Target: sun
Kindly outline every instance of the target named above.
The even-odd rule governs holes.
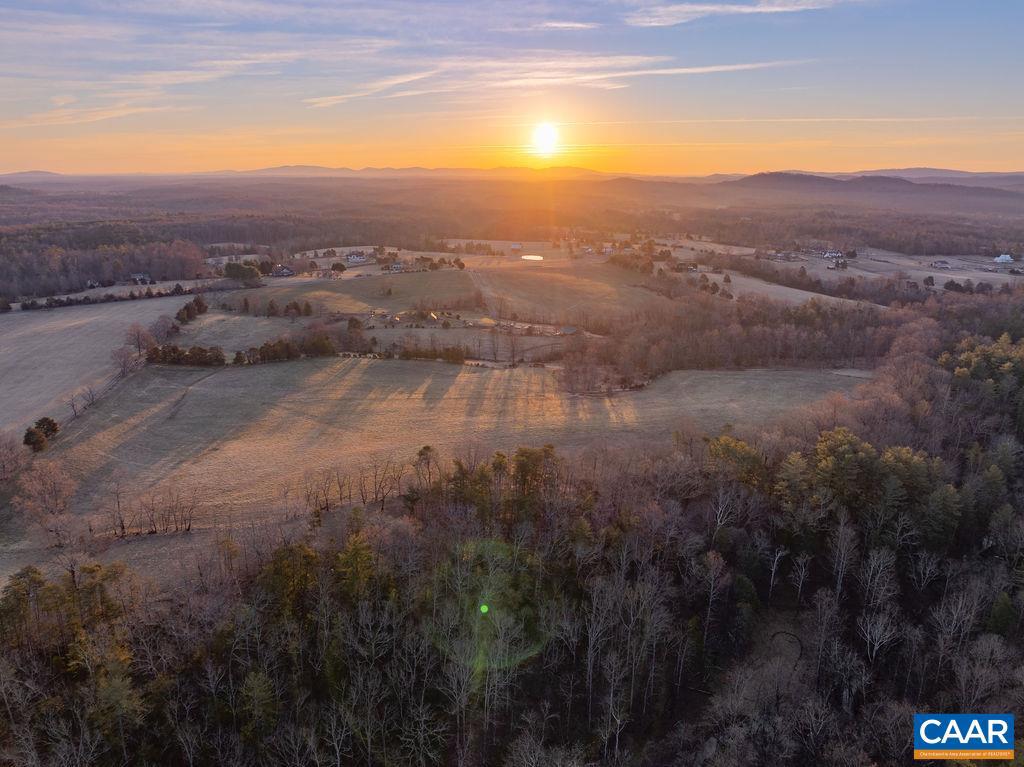
[[[541,156],[548,157],[556,153],[558,149],[559,134],[557,126],[549,122],[544,122],[536,125],[533,131],[532,138],[532,149],[534,153]]]

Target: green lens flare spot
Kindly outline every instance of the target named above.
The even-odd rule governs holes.
[[[479,608],[481,614],[487,614],[489,610],[489,606],[486,604],[481,604]]]

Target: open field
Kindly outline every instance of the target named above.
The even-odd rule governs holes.
[[[224,299],[239,302],[245,297],[265,305],[271,298],[281,307],[292,300],[309,301],[317,312],[361,313],[376,310],[399,312],[415,308],[421,304],[437,307],[471,301],[475,290],[472,280],[465,272],[453,269],[445,269],[436,271],[384,274],[379,271],[361,271],[366,277],[336,280],[324,280],[312,278],[267,278],[265,287],[225,295]]]
[[[220,346],[230,358],[234,351],[245,350],[290,334],[300,334],[315,318],[300,317],[293,320],[281,317],[271,318],[211,310],[182,328],[182,334],[174,341],[180,346]],[[495,343],[498,360],[506,361],[510,358],[509,334],[478,327],[453,327],[446,329],[439,327],[409,328],[400,325],[395,327],[374,326],[365,330],[364,337],[377,340],[376,350],[383,350],[394,345],[399,350],[405,346],[438,347],[459,345],[468,348],[475,358],[490,359],[495,355]],[[538,334],[530,336],[517,334],[515,338],[517,353],[528,361],[534,358],[534,352],[547,352],[562,348],[565,337]]]
[[[449,329],[435,328],[379,328],[363,331],[366,338],[376,338],[379,344],[378,349],[385,349],[393,343],[402,348],[411,344],[426,347],[433,345],[437,347],[460,345],[468,349],[474,359],[510,361],[511,347],[507,333],[475,327],[471,328],[455,327]],[[542,335],[531,336],[515,334],[516,356],[529,361],[562,349],[566,340],[564,336]]]
[[[381,454],[407,459],[424,443],[448,452],[468,444],[507,449],[550,442],[564,448],[582,447],[597,441],[639,440],[649,444],[666,439],[686,420],[714,433],[728,424],[758,425],[834,390],[848,391],[864,379],[855,374],[813,370],[685,371],[668,374],[643,390],[606,397],[584,397],[565,394],[547,370],[525,368],[498,370],[436,363],[344,359],[314,360],[215,370],[152,366],[131,377],[108,398],[71,425],[56,451],[89,487],[116,469],[125,472],[135,488],[147,488],[166,481],[197,490],[211,508],[209,523],[225,510],[244,509],[255,515],[271,508],[281,486],[310,469],[339,466],[350,472]]]
[[[64,403],[65,397],[88,386],[100,387],[115,372],[110,357],[111,351],[122,343],[127,328],[133,323],[148,325],[161,315],[173,315],[189,298],[178,296],[172,297],[24,312],[16,311],[0,316],[0,430],[21,430],[41,416],[47,415],[62,421],[70,412]]]
[[[307,323],[301,317],[293,322],[290,318],[278,317],[258,317],[235,313],[223,312],[212,309],[183,327],[181,336],[174,342],[181,346],[199,345],[208,347],[213,346],[220,346],[230,358],[232,352],[260,346],[264,342],[274,340],[285,334],[301,330]]]
[[[723,284],[721,275],[708,275],[710,279],[729,289],[736,297],[756,295],[792,304],[800,304],[812,299],[822,301],[855,304],[848,299],[830,296],[787,286],[772,283],[753,277],[729,271],[731,282],[728,286]]]
[[[428,362],[337,359],[301,361],[216,370],[151,366],[133,375],[66,429],[49,455],[64,463],[81,485],[73,509],[83,528],[87,518],[97,529],[106,529],[104,484],[115,477],[134,497],[172,485],[203,500],[190,535],[144,536],[112,542],[101,558],[123,561],[154,576],[178,571],[190,557],[201,556],[225,525],[238,529],[282,522],[298,503],[297,488],[306,472],[334,467],[351,475],[384,456],[408,461],[423,444],[431,444],[446,458],[472,448],[513,450],[518,446],[551,443],[566,453],[596,445],[647,446],[665,444],[678,427],[690,424],[714,433],[730,425],[755,428],[832,391],[849,392],[869,375],[863,371],[797,370],[683,371],[667,374],[643,390],[603,398],[566,395],[546,369],[496,369]],[[55,553],[16,516],[0,517],[0,580],[27,563],[45,564]]]
[[[566,259],[538,262],[505,261],[488,267],[476,269],[472,273],[493,315],[505,317],[516,315],[525,321],[561,324],[581,322],[585,318],[621,316],[660,304],[670,305],[672,301],[639,286],[646,277],[635,272],[608,265]]]
[[[685,260],[691,260],[707,251],[720,254],[737,255],[751,255],[755,252],[754,248],[742,246],[726,245],[713,242],[686,238],[671,241],[671,247],[674,257]]]

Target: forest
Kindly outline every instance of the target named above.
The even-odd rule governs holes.
[[[877,361],[876,376],[853,398],[834,396],[773,427],[707,436],[681,428],[671,446],[638,452],[606,447],[570,457],[543,445],[486,455],[468,446],[447,456],[429,447],[367,475],[316,471],[303,477],[301,523],[262,537],[227,532],[172,593],[154,591],[123,565],[99,565],[67,547],[61,572],[48,576],[30,565],[11,578],[0,595],[0,749],[17,764],[544,765],[897,765],[910,760],[913,711],[1024,711],[1024,484],[1024,325],[1017,295],[950,295],[887,311],[817,305],[774,309],[702,295],[711,322],[746,333],[750,350],[768,343],[761,329],[784,319],[801,339]],[[630,338],[634,348],[658,352],[630,364],[669,367],[733,348],[728,334],[693,343],[710,331],[681,316],[641,324],[654,336]],[[12,490],[26,511],[48,496],[20,480]]]
[[[83,289],[90,279],[102,284],[135,271],[149,272],[155,279],[187,279],[203,270],[200,249],[217,243],[252,243],[272,258],[281,259],[294,252],[338,246],[378,244],[423,251],[435,250],[438,242],[455,237],[482,240],[549,240],[576,232],[602,239],[623,232],[699,232],[716,242],[769,249],[789,249],[824,243],[841,248],[872,247],[913,255],[1024,253],[1024,227],[1019,206],[998,214],[970,199],[978,190],[962,187],[960,204],[949,210],[946,195],[933,202],[934,187],[909,184],[920,200],[908,208],[884,196],[849,198],[825,193],[809,198],[792,193],[783,174],[766,182],[784,184],[775,191],[769,186],[749,200],[728,183],[707,186],[634,180],[531,182],[436,179],[375,181],[331,178],[178,180],[79,179],[35,188],[0,200],[0,298],[38,297]]]
[[[193,243],[181,240],[133,242],[126,242],[118,238],[116,243],[105,242],[94,247],[66,249],[58,245],[42,246],[38,244],[28,245],[17,240],[10,241],[0,236],[0,296],[12,300],[22,297],[34,298],[79,292],[91,286],[109,287],[135,273],[144,274],[157,281],[184,280],[207,276],[211,273],[204,262],[202,249]]]

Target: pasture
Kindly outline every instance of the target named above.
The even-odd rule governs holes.
[[[325,312],[362,313],[377,310],[396,313],[424,306],[435,308],[469,304],[473,301],[475,289],[472,279],[466,272],[452,269],[433,271],[390,274],[363,269],[359,271],[364,277],[329,280],[310,278],[265,278],[266,287],[226,294],[216,302],[232,300],[239,304],[246,296],[251,302],[264,306],[272,299],[281,307],[294,300],[310,302],[317,314]]]
[[[657,305],[672,305],[670,300],[638,286],[646,279],[646,275],[609,265],[563,259],[554,261],[530,262],[505,260],[476,269],[472,273],[492,315],[508,318],[515,316],[523,321],[556,324],[573,324],[601,316],[609,320]]]
[[[301,330],[307,323],[302,318],[293,321],[289,318],[279,317],[256,317],[237,313],[223,312],[212,309],[182,328],[182,335],[173,342],[183,346],[199,345],[208,347],[217,346],[223,349],[230,358],[232,352],[259,346],[265,342],[275,340],[283,335]]]
[[[382,455],[409,461],[421,445],[430,444],[448,456],[470,444],[489,450],[550,443],[569,450],[596,444],[665,444],[675,429],[688,422],[714,433],[729,425],[758,426],[833,391],[850,391],[862,378],[815,370],[680,371],[663,376],[646,389],[607,397],[588,397],[565,394],[549,371],[540,368],[495,369],[430,362],[332,359],[211,370],[151,366],[128,379],[107,398],[69,426],[53,451],[83,483],[79,509],[93,509],[101,481],[117,473],[133,488],[144,490],[167,483],[197,491],[206,510],[200,526],[215,525],[243,509],[247,519],[278,513],[282,489],[310,470],[336,467],[351,473]]]
[[[190,297],[172,297],[24,312],[16,311],[0,316],[0,430],[20,431],[43,415],[62,420],[71,413],[64,401],[73,393],[90,386],[98,389],[111,378],[114,368],[110,356],[111,351],[122,344],[127,328],[134,323],[148,325],[162,315],[173,315]]]
[[[723,284],[721,275],[708,275],[711,280],[718,282],[720,286],[728,289],[738,298],[744,296],[759,296],[795,305],[804,303],[811,299],[828,302],[855,304],[856,302],[841,298],[773,283],[757,278],[729,271],[731,283],[727,285]]]

